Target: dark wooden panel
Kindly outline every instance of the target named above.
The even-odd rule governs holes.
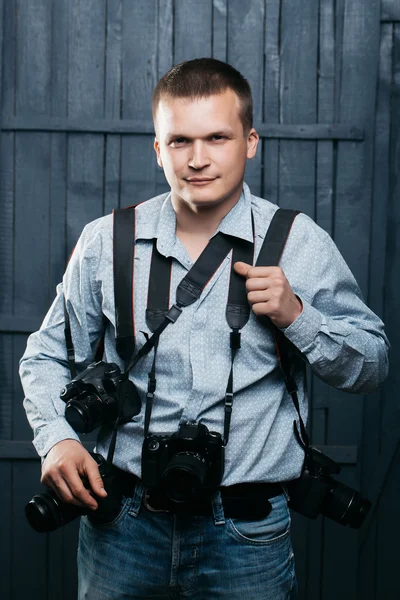
[[[371,216],[371,231],[369,277],[369,306],[382,317],[384,300],[386,245],[386,231],[388,215],[389,177],[389,158],[392,63],[392,44],[393,26],[386,24],[381,26],[380,56],[377,95],[376,115],[375,119],[373,200]],[[362,448],[363,461],[362,466],[362,477],[363,489],[371,491],[371,475],[376,473],[380,449],[380,436],[381,408],[383,404],[383,395],[381,391],[365,397],[364,412],[364,432]],[[359,597],[368,600],[375,600],[376,570],[377,564],[376,557],[377,523],[378,519],[374,518],[370,528],[368,522],[361,532],[363,544],[360,553]],[[370,497],[376,500],[376,489]]]
[[[58,4],[51,2],[52,33],[51,42],[51,80],[50,107],[52,116],[67,117],[68,81],[68,56],[69,18],[69,3],[63,2]]]
[[[12,465],[9,463],[4,463],[0,462],[0,482],[1,480],[0,493],[1,529],[0,542],[0,597],[5,600],[11,599],[13,590],[12,575],[12,555],[10,551],[13,546],[13,523],[12,519],[13,515],[12,508]]]
[[[227,22],[228,0],[212,0],[212,56],[217,59],[225,62],[227,59]]]
[[[229,38],[228,42],[227,61],[245,75],[251,86],[253,99],[255,121],[261,122],[264,92],[263,87],[263,80],[264,62],[263,58],[264,46],[264,0],[255,0],[250,3],[244,3],[239,0],[229,0],[228,24]],[[254,195],[261,195],[262,175],[261,177],[262,149],[260,144],[256,155],[252,160],[248,161],[245,174],[245,179]],[[248,45],[249,39],[253,41]]]
[[[70,134],[68,139],[67,208],[67,253],[70,254],[85,224],[103,215],[103,176],[104,154],[104,138],[98,136]]]
[[[70,8],[69,23],[68,62],[69,73],[68,78],[68,116],[72,118],[103,117],[104,107],[104,70],[105,62],[104,58],[105,44],[105,3],[97,0],[72,0],[68,3]]]
[[[318,4],[305,1],[291,0],[282,4],[281,72],[280,89],[280,109],[282,123],[316,123],[317,89],[316,85],[318,36]],[[301,142],[294,144],[282,140],[280,147],[280,205],[284,207],[294,207],[313,217],[315,212],[315,193],[314,189],[316,148],[314,142]]]
[[[398,0],[382,0],[381,20],[389,22],[400,22],[400,5]]]
[[[11,546],[12,568],[12,598],[20,599],[25,598],[42,598],[47,600],[47,553],[48,549],[47,536],[36,532],[29,526],[24,514],[25,505],[40,488],[40,464],[21,461],[13,464],[12,495],[12,511],[11,515],[13,530],[13,542]]]
[[[32,0],[24,6],[24,10],[17,10],[17,27],[18,44],[16,76],[16,114],[39,115],[50,114],[50,98],[51,64],[50,60],[51,38],[51,0]]]
[[[0,209],[1,213],[0,226],[0,279],[1,283],[0,290],[0,313],[12,313],[13,291],[14,233],[14,135],[1,133],[0,136]]]
[[[104,118],[104,95],[105,81],[104,74],[105,30],[106,18],[104,2],[73,0],[70,5],[69,43],[68,62],[68,116],[74,119],[95,118]],[[103,178],[104,144],[103,136],[79,135],[70,135],[68,139],[67,230],[67,242],[68,254],[72,249],[85,224],[102,215],[103,209]]]
[[[0,381],[2,382],[0,396],[0,440],[7,440],[12,438],[13,408],[14,393],[13,384],[13,354],[12,335],[8,335],[0,334],[0,355],[2,359],[0,363]]]
[[[263,113],[262,120],[267,124],[278,124],[280,119],[280,4],[274,0],[266,0],[265,9],[266,14],[265,25],[264,74],[264,84]],[[263,162],[263,184],[262,195],[275,204],[279,204],[279,142],[275,140],[268,140],[264,139],[262,142]],[[260,133],[259,127],[257,130]]]
[[[398,577],[398,563],[396,550],[398,546],[398,541],[400,533],[400,525],[397,517],[398,505],[398,500],[400,493],[400,446],[398,446],[397,451],[393,458],[392,467],[388,473],[387,485],[384,494],[381,499],[379,507],[379,533],[376,553],[377,583],[377,599],[398,600],[400,593],[400,585]]]
[[[128,5],[124,5],[124,26],[130,32],[129,36],[124,36],[123,67],[124,78],[123,93],[123,117],[129,119],[135,118],[139,115],[144,119],[151,120],[151,102],[152,92],[157,80],[157,35],[158,29],[157,2],[153,0],[149,2],[139,2],[126,11]],[[121,152],[121,206],[128,205],[145,200],[155,195],[156,191],[155,175],[156,171],[156,162],[152,136],[137,135],[139,136],[125,136],[122,141]],[[142,52],[143,46],[148,49],[146,53]],[[137,57],[133,62],[131,56]]]
[[[32,440],[32,431],[29,425],[23,405],[23,401],[24,395],[18,372],[19,361],[26,348],[27,336],[23,334],[19,335],[14,334],[12,341],[13,360],[11,373],[12,375],[13,399],[13,413],[12,436],[14,440]]]
[[[189,59],[211,56],[212,50],[212,0],[203,0],[201,3],[196,0],[175,0],[174,7],[174,63],[176,64]]]
[[[55,296],[56,286],[61,280],[68,258],[66,250],[66,214],[67,144],[67,136],[64,134],[51,134],[50,139],[50,181],[49,234],[49,275],[47,303],[49,307]]]
[[[372,158],[373,154],[372,140],[379,45],[379,1],[366,3],[359,0],[344,3],[343,24],[341,50],[342,55],[340,85],[337,96],[336,117],[342,123],[368,123],[364,144],[344,143],[338,141],[335,194],[335,213],[333,227],[335,240],[364,292],[368,275],[368,261],[370,226]],[[323,590],[327,600],[335,599],[339,593],[337,573],[341,572],[346,588],[342,597],[350,600],[357,596],[358,540],[354,531],[326,524],[327,542],[324,549],[324,569]],[[363,399],[332,390],[328,422],[328,443],[349,444],[359,444],[363,434]],[[361,468],[357,466],[344,468],[340,481],[360,490]],[[340,547],[340,553],[333,550]]]
[[[123,118],[151,121],[151,104],[152,92],[157,81],[157,29],[158,25],[157,14],[157,0],[141,0],[134,3],[124,3],[123,21],[125,34],[123,40],[123,89],[122,93],[123,111]]]
[[[4,7],[3,11],[4,19],[2,29],[3,45],[2,49],[3,53],[1,85],[2,85],[2,113],[11,116],[15,114],[15,78],[16,68],[15,64],[16,60],[16,20],[15,1],[2,2]]]
[[[15,246],[14,279],[14,313],[23,316],[29,316],[33,313],[44,314],[48,307],[49,227],[49,210],[50,206],[49,187],[49,167],[50,161],[49,142],[50,134],[42,133],[19,133],[16,137],[15,184],[15,235],[14,242]]]
[[[0,317],[0,332],[20,332],[31,333],[35,331],[39,328],[41,323],[43,319],[43,315],[30,316],[24,317],[15,316],[11,314],[2,314]]]
[[[173,18],[174,12],[174,0],[165,0],[159,4],[158,9],[158,69],[157,80],[161,78],[173,65],[174,61],[173,57],[174,55]]]

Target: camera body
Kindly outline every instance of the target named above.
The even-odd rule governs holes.
[[[161,488],[172,502],[183,503],[192,499],[196,493],[202,490],[211,490],[217,488],[221,482],[224,470],[224,449],[222,437],[218,432],[209,431],[205,424],[188,422],[180,425],[178,432],[171,435],[147,435],[142,445],[142,482],[148,489]]]
[[[360,528],[371,506],[368,500],[361,498],[359,492],[335,480],[331,475],[340,473],[340,466],[316,448],[310,446],[306,451],[303,469],[300,477],[285,484],[290,497],[289,507],[302,515],[314,519],[321,514],[343,525],[348,525],[352,528]]]
[[[66,403],[65,414],[66,419],[76,432],[85,434],[90,432],[102,425],[114,422],[121,415],[121,422],[126,422],[141,411],[141,402],[137,390],[126,374],[121,374],[119,367],[114,363],[99,361],[93,363],[65,386],[60,395],[61,399]]]
[[[103,458],[100,454],[90,453],[97,463],[104,487],[108,495],[104,498],[95,497],[98,504],[98,509],[94,511],[72,504],[62,502],[54,492],[50,489],[46,492],[35,495],[25,507],[25,512],[27,520],[35,531],[45,533],[50,532],[62,527],[76,518],[83,515],[90,515],[90,519],[94,522],[103,523],[111,522],[119,514],[121,507],[122,494],[120,491],[116,475],[116,469]]]

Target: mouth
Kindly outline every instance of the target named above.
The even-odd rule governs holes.
[[[186,178],[186,180],[189,184],[197,186],[204,186],[209,184],[213,182],[217,178],[210,178],[197,177],[193,178]]]

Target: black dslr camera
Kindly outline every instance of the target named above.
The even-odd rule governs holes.
[[[171,435],[147,435],[144,441],[142,449],[142,480],[144,485],[150,489],[159,488],[165,493],[170,500],[176,503],[184,503],[191,499],[201,490],[212,490],[220,485],[224,470],[224,448],[221,435],[217,432],[209,431],[207,427],[200,423],[192,423],[188,422],[180,425],[178,432]]]
[[[68,503],[63,502],[50,490],[46,492],[35,495],[25,507],[25,512],[27,520],[34,530],[45,533],[53,531],[65,525],[79,516],[84,515],[90,515],[90,519],[94,522],[103,523],[107,523],[113,521],[119,513],[121,509],[122,494],[119,489],[115,467],[107,462],[100,454],[91,453],[91,455],[97,462],[104,487],[107,492],[107,497],[101,498],[95,496],[98,506],[96,511]]]
[[[359,492],[335,480],[330,476],[340,472],[340,466],[334,461],[315,448],[309,446],[306,450],[305,459],[301,476],[297,479],[286,484],[290,498],[289,507],[306,517],[315,518],[321,514],[343,525],[348,525],[352,528],[360,528],[371,506],[370,502],[360,496]]]
[[[141,402],[136,388],[126,375],[121,374],[119,367],[114,363],[107,363],[101,361],[90,364],[88,368],[75,377],[61,392],[60,397],[66,403],[65,414],[66,420],[77,433],[88,433],[102,425],[113,422],[120,416],[122,422],[126,422],[139,413],[141,408]]]

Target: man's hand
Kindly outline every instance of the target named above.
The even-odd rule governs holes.
[[[246,277],[246,288],[248,301],[254,313],[258,316],[268,316],[275,325],[280,328],[288,327],[302,312],[302,306],[301,302],[295,294],[286,278],[284,273],[280,267],[254,267],[243,262],[236,262],[233,269],[240,275]]]
[[[80,443],[74,440],[68,439],[60,442],[51,448],[42,466],[42,473],[41,482],[48,486],[59,496],[62,501],[80,506],[88,507],[94,510],[99,506],[88,489],[85,488],[82,480],[83,476],[88,482],[92,491],[96,496],[105,497],[107,494],[103,486],[103,482],[98,469],[97,463]]]

